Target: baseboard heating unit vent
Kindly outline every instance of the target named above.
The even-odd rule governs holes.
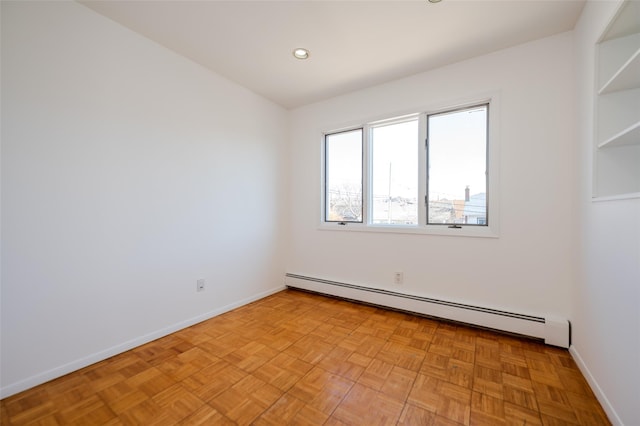
[[[387,290],[367,287],[346,283],[288,273],[286,273],[285,283],[287,287],[300,289],[362,302],[440,318],[522,335],[542,339],[550,345],[568,348],[570,343],[570,329],[568,320],[554,317],[543,317],[528,315],[430,298]]]

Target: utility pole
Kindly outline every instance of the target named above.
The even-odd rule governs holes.
[[[388,193],[388,224],[391,224],[392,213],[391,212],[392,207],[391,190],[391,184],[392,168],[392,164],[390,161],[389,166],[389,172]]]

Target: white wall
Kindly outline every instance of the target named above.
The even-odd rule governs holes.
[[[620,2],[589,2],[586,6],[575,30],[577,89],[576,107],[579,172],[579,202],[577,206],[579,230],[579,273],[572,293],[573,307],[573,345],[571,350],[614,424],[640,425],[640,199],[603,202],[591,202],[592,191],[594,84],[594,46],[618,7]]]
[[[470,303],[524,313],[551,314],[568,318],[570,304],[569,295],[575,271],[567,256],[575,249],[572,227],[574,218],[573,195],[575,186],[572,107],[574,98],[572,82],[572,33],[567,33],[466,61],[292,111],[292,154],[291,243],[288,257],[287,272]],[[445,104],[486,92],[498,92],[500,101],[498,132],[500,143],[500,239],[318,230],[320,209],[321,131],[335,129],[339,124],[413,111],[418,112],[420,107]],[[404,271],[403,287],[393,287],[393,271]]]
[[[282,287],[286,209],[287,117],[285,110],[73,2],[2,2],[2,192],[1,383],[3,397],[80,367]],[[196,293],[196,279],[206,278],[206,292]]]

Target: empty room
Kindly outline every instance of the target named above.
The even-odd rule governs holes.
[[[197,424],[282,425],[640,425],[640,0],[160,1],[0,1],[1,32],[1,165],[0,424],[97,425]]]

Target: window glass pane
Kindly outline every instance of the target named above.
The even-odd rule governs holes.
[[[362,222],[362,129],[325,135],[325,221],[348,222]]]
[[[428,191],[427,216],[429,224],[462,224],[487,226],[488,222],[487,201],[487,121],[488,105],[484,105],[467,109],[428,116]]]
[[[371,131],[372,179],[372,213],[371,222],[375,224],[418,225],[418,207],[417,203],[418,193],[418,119],[409,121],[373,127]]]

